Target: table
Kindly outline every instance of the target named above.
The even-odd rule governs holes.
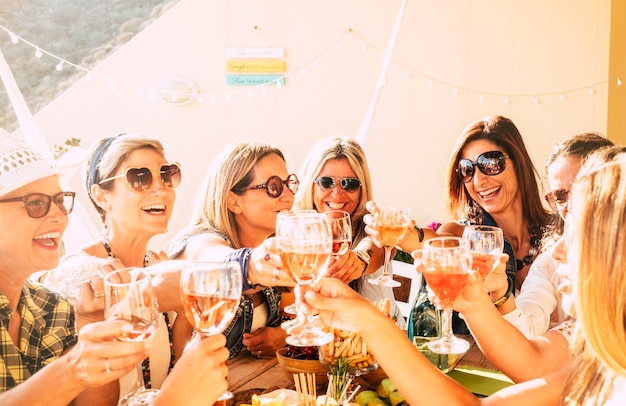
[[[234,393],[235,392],[259,388],[265,389],[275,387],[293,389],[294,385],[293,379],[289,378],[279,364],[276,358],[263,358],[259,359],[248,352],[244,350],[237,357],[229,362],[229,372],[228,376],[229,390]],[[496,369],[484,356],[478,347],[471,335],[467,336],[461,336],[470,342],[470,348],[466,354],[459,360],[456,366],[468,366],[492,369]]]

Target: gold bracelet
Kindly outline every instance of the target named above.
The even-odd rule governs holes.
[[[506,293],[499,299],[493,302],[493,303],[497,309],[498,308],[504,304],[510,297],[513,291],[514,285],[514,284],[512,280],[513,279],[507,278],[508,283],[508,287]]]

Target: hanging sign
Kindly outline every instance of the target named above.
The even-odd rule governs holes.
[[[235,61],[237,60],[226,61],[226,72],[240,72],[244,73],[259,72],[285,72],[285,61],[271,61],[249,60]]]
[[[229,59],[237,58],[256,59],[260,58],[265,59],[284,59],[284,48],[226,48],[226,58]]]
[[[285,77],[282,75],[226,75],[226,84],[233,86],[256,86],[260,85],[277,86],[277,85],[284,86],[285,82]]]

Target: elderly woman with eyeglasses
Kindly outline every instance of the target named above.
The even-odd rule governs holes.
[[[123,134],[101,139],[92,146],[86,167],[85,177],[87,192],[104,225],[104,230],[98,238],[85,244],[83,248],[62,258],[58,267],[47,274],[44,280],[45,285],[67,295],[71,302],[84,299],[84,295],[91,295],[103,305],[102,272],[112,268],[127,267],[146,267],[160,262],[162,257],[147,248],[151,237],[166,232],[176,196],[175,189],[181,182],[181,169],[179,164],[167,161],[162,143],[158,139],[141,134]],[[160,300],[159,305],[163,312],[149,358],[144,361],[143,377],[146,387],[158,389],[174,364],[174,350],[179,357],[188,338],[185,334],[188,329],[185,317],[177,318],[176,313],[184,314],[180,302]],[[136,390],[137,377],[134,372],[120,381],[120,396]],[[80,290],[84,281],[92,281],[93,290],[85,292]],[[103,319],[102,307],[94,309],[94,320]],[[177,335],[176,330],[183,325],[182,333]]]
[[[275,233],[277,213],[291,209],[299,183],[297,176],[288,172],[284,156],[280,150],[263,143],[241,141],[228,146],[215,158],[199,191],[189,225],[175,238],[169,251],[171,257],[176,259],[221,261],[225,259],[238,261],[242,269],[244,282],[242,299],[235,319],[224,331],[232,358],[245,348],[257,357],[274,356],[276,351],[285,345],[286,332],[281,328],[284,289],[269,286],[274,285],[294,286],[295,282],[284,269],[274,266],[281,265],[272,244],[273,239],[267,239]]]

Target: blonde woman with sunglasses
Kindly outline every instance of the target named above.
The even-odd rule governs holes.
[[[239,354],[244,348],[257,357],[274,357],[277,350],[285,346],[286,332],[279,326],[283,319],[282,309],[294,299],[283,300],[284,289],[273,287],[279,285],[294,286],[295,282],[281,266],[281,262],[273,248],[271,236],[275,233],[277,213],[291,209],[299,183],[297,176],[288,172],[284,156],[280,150],[261,142],[238,141],[223,149],[211,164],[205,180],[199,190],[189,225],[179,233],[172,243],[168,253],[176,259],[221,261],[225,259],[239,261],[243,274],[243,295],[236,317],[224,331],[231,358]]]
[[[389,299],[391,304],[391,316],[396,319],[399,327],[404,328],[405,321],[396,304],[391,287],[375,286],[365,281],[370,278],[376,278],[382,271],[384,256],[382,248],[377,247],[366,234],[363,218],[367,212],[366,203],[373,198],[371,179],[365,152],[356,139],[346,136],[331,136],[318,141],[311,149],[302,164],[300,170],[301,186],[295,198],[294,208],[301,210],[315,210],[322,213],[335,210],[340,210],[349,213],[352,227],[352,236],[351,249],[344,255],[337,257],[329,266],[329,275],[350,284],[352,288],[373,302],[383,299]]]
[[[162,257],[147,248],[151,238],[167,231],[176,196],[175,188],[180,184],[182,177],[180,164],[166,160],[164,147],[158,139],[140,134],[121,134],[97,141],[90,150],[85,175],[85,179],[88,195],[102,222],[104,228],[100,237],[88,243],[81,249],[62,258],[58,267],[47,274],[44,280],[45,285],[67,295],[71,302],[81,299],[81,295],[90,295],[103,305],[102,272],[108,269],[122,267],[146,267],[160,262]],[[144,380],[147,388],[159,389],[174,363],[173,349],[180,355],[188,337],[180,335],[186,333],[187,328],[182,329],[183,333],[177,334],[176,329],[187,325],[185,317],[176,318],[177,311],[182,312],[182,307],[174,302],[174,308],[164,308],[168,302],[160,301],[162,314],[149,358],[144,363]],[[120,396],[135,390],[136,374],[133,372],[120,380]],[[103,318],[102,308],[94,308],[94,320]],[[81,291],[81,286],[86,281],[91,281],[92,290]]]

